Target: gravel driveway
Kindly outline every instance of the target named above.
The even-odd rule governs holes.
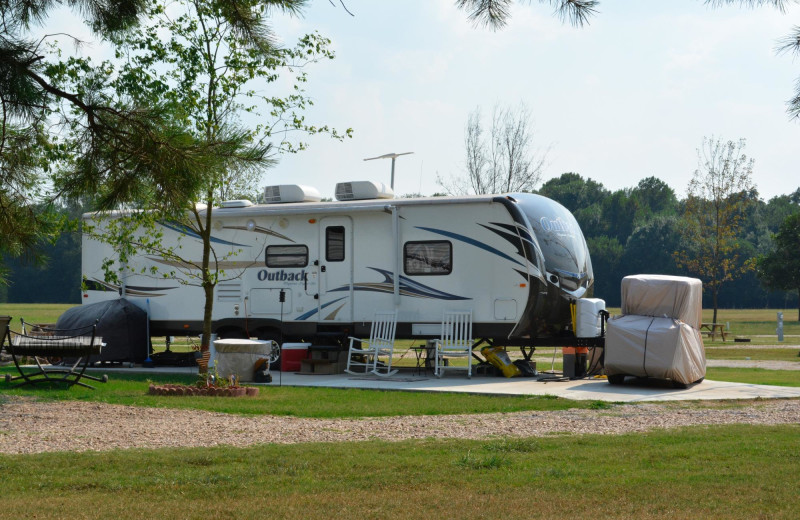
[[[0,397],[0,453],[14,454],[65,451],[99,451],[132,448],[196,447],[224,445],[242,447],[262,443],[341,442],[380,439],[390,441],[431,438],[459,438],[482,439],[497,437],[538,436],[557,434],[617,434],[696,425],[741,424],[800,424],[800,400],[778,400],[743,403],[679,403],[622,405],[600,410],[572,410],[549,412],[528,412],[469,415],[414,416],[353,419],[311,419],[269,416],[249,417],[201,411],[150,408],[75,401],[41,402],[22,397]]]

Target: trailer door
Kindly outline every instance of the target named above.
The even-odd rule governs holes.
[[[320,322],[340,322],[345,323],[353,321],[353,275],[354,255],[352,229],[352,221],[350,217],[325,217],[320,220],[319,275],[319,310]]]

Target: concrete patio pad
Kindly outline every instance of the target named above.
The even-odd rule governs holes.
[[[800,398],[800,387],[785,387],[705,380],[687,389],[674,389],[666,384],[653,381],[642,382],[629,377],[624,385],[611,385],[604,379],[588,379],[569,381],[539,381],[535,378],[511,378],[475,376],[470,380],[461,375],[447,375],[440,379],[430,374],[424,376],[414,375],[410,372],[403,371],[387,379],[373,376],[356,376],[348,374],[324,375],[272,372],[273,382],[259,386],[280,386],[317,387],[430,392],[455,392],[490,395],[523,395],[536,396],[549,395],[576,400],[596,400],[613,402],[679,401],[772,398]],[[146,368],[96,367],[88,370],[109,373],[171,373],[187,375],[197,375],[197,367],[168,367]]]
[[[532,378],[522,378],[474,377],[468,380],[462,376],[446,376],[441,379],[431,376],[422,377],[399,374],[389,378],[360,377],[347,374],[327,375],[306,375],[275,372],[271,385],[370,389],[435,392],[458,392],[491,395],[550,395],[576,400],[599,400],[613,402],[746,399],[765,398],[800,398],[800,387],[784,387],[713,381],[707,380],[687,389],[673,389],[657,382],[642,382],[629,378],[624,385],[611,385],[604,379],[587,379],[571,381],[556,381],[542,382]]]

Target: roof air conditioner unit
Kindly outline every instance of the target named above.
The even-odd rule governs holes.
[[[220,208],[242,208],[252,206],[252,202],[248,200],[244,199],[240,199],[238,200],[232,200],[224,201],[220,202]]]
[[[276,185],[274,186],[267,186],[264,190],[265,204],[284,203],[311,202],[318,202],[322,199],[318,190],[312,187],[300,185]]]
[[[368,181],[353,181],[347,182],[337,183],[335,194],[337,200],[341,201],[356,200],[379,199],[390,199],[394,198],[394,193],[392,189],[383,183]]]

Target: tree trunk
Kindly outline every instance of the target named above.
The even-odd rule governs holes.
[[[207,194],[207,202],[205,222],[198,221],[200,233],[203,245],[201,272],[203,290],[205,299],[203,321],[203,337],[201,343],[201,351],[205,352],[209,350],[212,328],[212,323],[213,301],[215,282],[211,275],[210,265],[211,257],[211,219],[213,199],[213,193],[210,189]]]
[[[798,294],[798,322],[800,322],[800,286],[797,290]]]
[[[203,335],[201,345],[201,351],[205,352],[209,350],[212,331],[212,322],[213,300],[214,288],[213,284],[203,281],[203,287],[205,298],[203,321]]]

